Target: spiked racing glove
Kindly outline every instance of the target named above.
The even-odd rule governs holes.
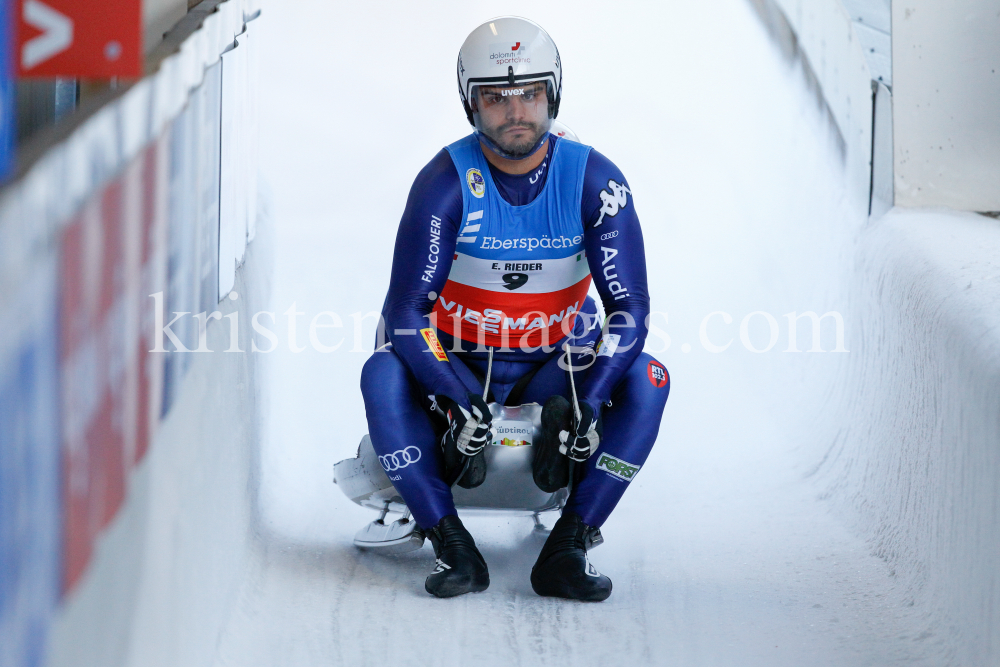
[[[601,440],[601,427],[598,413],[586,402],[580,401],[581,418],[578,422],[574,419],[570,430],[562,430],[559,434],[560,446],[558,450],[572,460],[578,462],[586,461],[598,448]]]

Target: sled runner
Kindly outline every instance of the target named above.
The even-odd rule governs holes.
[[[452,490],[456,507],[463,512],[501,512],[532,517],[537,528],[541,529],[540,513],[562,509],[568,497],[566,488],[548,494],[536,486],[532,477],[533,444],[540,430],[542,406],[534,403],[514,407],[491,403],[489,407],[493,416],[492,439],[485,452],[488,474],[482,485],[471,490],[455,485]],[[369,435],[362,438],[356,457],[341,461],[334,466],[334,481],[351,501],[380,512],[379,518],[362,528],[354,538],[355,546],[377,550],[383,553],[401,553],[422,547],[424,535],[412,520],[404,502],[393,486],[372,446]],[[385,520],[389,513],[402,514],[401,518],[391,522]]]

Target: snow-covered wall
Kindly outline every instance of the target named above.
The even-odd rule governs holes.
[[[1000,661],[1000,310],[1000,221],[979,215],[938,210],[912,211],[896,208],[861,235],[851,299],[853,342],[849,372],[838,381],[836,424],[816,475],[828,498],[848,509],[855,526],[866,537],[874,553],[891,565],[903,594],[921,611],[923,627],[916,637],[946,665],[989,665]]]
[[[860,0],[775,0],[814,72],[821,94],[845,140],[848,181],[855,203],[874,188],[871,221],[856,240],[846,319],[851,323],[851,353],[845,374],[837,378],[829,415],[831,432],[814,473],[822,495],[838,506],[879,557],[891,565],[901,591],[920,612],[923,627],[916,637],[943,664],[974,665],[996,664],[1000,657],[1000,417],[1000,225],[995,218],[946,210],[891,210],[883,218],[877,202],[880,196],[891,205],[892,100],[885,85],[897,80],[878,57],[888,35],[888,2]],[[954,177],[984,160],[989,164],[965,184],[981,198],[1000,191],[980,186],[1000,164],[990,135],[972,151],[957,139],[946,154],[923,155],[927,183],[958,159]],[[938,43],[956,36],[952,24],[968,25],[971,14],[951,5],[936,5],[942,21],[934,22],[932,8],[893,2],[893,17],[914,22],[915,12],[922,12],[923,39]],[[922,91],[935,84],[925,75],[931,50],[921,46],[901,59],[904,72]],[[934,202],[966,208],[960,198],[916,196],[905,180],[915,167],[901,164],[897,133],[896,194],[906,185],[905,203]],[[983,124],[966,124],[966,131],[991,132],[997,105],[964,106],[969,114],[992,109],[994,118]],[[864,168],[874,150],[876,172],[867,183]],[[924,106],[908,96],[895,100],[898,124],[900,103]],[[963,94],[948,95],[946,103],[962,106]],[[908,23],[903,41],[912,46],[914,27]],[[965,85],[969,78],[949,76],[950,85]],[[964,63],[974,69],[985,61],[981,55]],[[984,84],[976,95],[990,95],[993,89]],[[981,28],[999,16],[994,9]]]

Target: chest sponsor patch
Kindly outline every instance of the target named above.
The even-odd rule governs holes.
[[[429,349],[438,361],[448,361],[447,355],[442,346],[433,329],[430,328],[420,329],[421,334],[426,342]]]
[[[669,376],[664,366],[658,362],[654,361],[650,361],[647,370],[648,377],[652,385],[657,388],[663,388],[669,381]]]
[[[622,460],[609,454],[601,454],[598,461],[596,468],[625,481],[630,482],[641,468],[641,466],[636,466]]]
[[[482,198],[485,193],[485,181],[480,170],[476,168],[470,168],[466,175],[467,183],[471,193],[477,198]]]

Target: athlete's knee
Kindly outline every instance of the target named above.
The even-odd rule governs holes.
[[[394,385],[406,379],[407,369],[393,350],[389,348],[388,350],[376,352],[365,362],[361,376],[361,388],[363,395],[369,395],[373,393],[380,393],[387,386]]]
[[[654,405],[659,404],[662,408],[666,403],[670,389],[670,376],[665,366],[650,354],[642,352],[631,367],[630,373],[638,385],[643,387],[650,403]]]

